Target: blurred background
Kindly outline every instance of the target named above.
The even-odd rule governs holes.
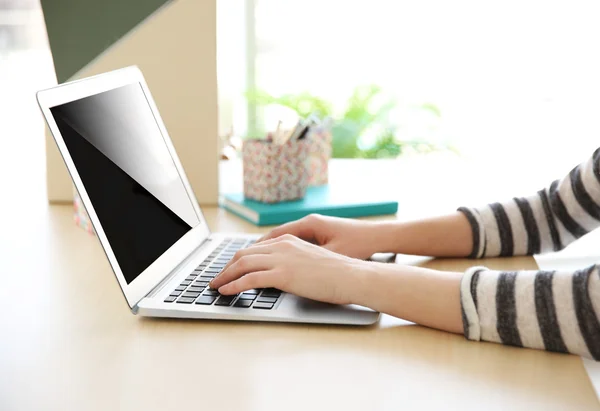
[[[0,226],[6,227],[5,220],[26,219],[34,215],[32,209],[46,209],[45,154],[44,123],[35,99],[35,92],[55,82],[54,70],[47,40],[44,21],[38,0],[0,0],[0,181],[5,197],[12,201],[3,201],[0,207]],[[7,235],[0,240],[12,241]]]
[[[327,111],[348,127],[334,131],[334,157],[408,157],[414,153],[434,151],[434,155],[419,156],[419,164],[432,163],[425,168],[435,173],[466,164],[485,173],[491,184],[518,179],[525,190],[545,184],[585,158],[598,145],[600,98],[600,61],[593,53],[600,35],[600,28],[595,21],[595,3],[587,1],[512,1],[494,2],[426,0],[417,2],[380,0],[360,1],[325,1],[230,0],[218,2],[220,123],[221,133],[244,136],[272,126],[283,111],[280,106],[253,103],[279,102],[289,106],[309,108],[325,106]],[[258,97],[250,101],[244,96],[247,90],[258,90]]]
[[[596,22],[594,1],[506,1],[494,4],[463,0],[386,1],[248,0],[218,0],[218,41],[219,133],[225,145],[239,146],[240,139],[259,135],[291,111],[299,114],[315,111],[334,119],[334,158],[399,159],[418,176],[431,173],[430,182],[439,174],[456,175],[458,188],[468,176],[478,173],[473,191],[492,189],[495,196],[528,193],[565,173],[598,146],[600,99],[600,60],[594,55],[600,27]],[[0,0],[0,168],[5,184],[25,185],[7,176],[18,170],[29,186],[39,186],[40,197],[44,195],[44,148],[43,125],[34,100],[34,92],[53,83],[55,78],[38,0]],[[397,185],[409,177],[398,176]]]

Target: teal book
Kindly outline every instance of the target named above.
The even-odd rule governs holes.
[[[333,188],[327,185],[322,186],[309,187],[304,198],[300,200],[283,202],[272,204],[263,203],[243,198],[243,193],[222,195],[220,206],[258,226],[275,225],[293,221],[313,213],[338,217],[357,217],[394,214],[398,211],[398,202],[390,199],[390,195],[383,192],[367,193],[348,185],[344,190],[340,187]]]

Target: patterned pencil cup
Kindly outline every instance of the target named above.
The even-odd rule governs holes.
[[[328,127],[318,127],[311,132],[307,138],[310,142],[310,150],[308,163],[309,173],[309,186],[316,186],[328,184],[328,166],[332,151],[332,138],[331,129]]]
[[[244,196],[249,199],[266,203],[273,203],[300,199],[304,197],[308,185],[309,175],[307,166],[310,149],[310,142],[306,139],[301,140],[291,140],[282,145],[262,140],[245,140],[242,148],[243,168]]]

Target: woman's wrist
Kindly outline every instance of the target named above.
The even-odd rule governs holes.
[[[346,293],[351,304],[361,305],[367,307],[372,308],[374,301],[371,300],[374,298],[378,297],[372,293],[373,284],[377,283],[376,277],[380,274],[376,268],[377,263],[356,259],[351,259],[348,266],[349,280],[344,282],[347,286]]]
[[[418,267],[369,262],[362,261],[351,273],[352,277],[349,293],[349,299],[351,303],[363,306],[410,321],[434,328],[457,333],[462,333],[462,320],[460,306],[460,281],[463,273],[439,271]]]
[[[393,221],[383,221],[381,222],[373,222],[369,228],[371,234],[367,237],[371,239],[371,244],[368,245],[373,253],[401,253],[401,248],[399,242],[402,237],[400,223]]]
[[[377,252],[389,252],[405,254],[451,257],[466,257],[471,253],[473,245],[472,229],[464,214],[458,213],[420,220],[402,222],[398,221],[378,222],[372,224],[372,233],[369,237],[373,240],[373,246],[377,248]]]

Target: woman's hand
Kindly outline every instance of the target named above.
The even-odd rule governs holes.
[[[239,251],[218,276],[211,281],[210,286],[225,295],[235,294],[251,289],[273,287],[300,296],[320,301],[337,304],[349,304],[362,287],[365,262],[338,254],[287,234],[273,239],[265,240],[250,247]]]
[[[381,243],[382,232],[378,228],[377,223],[352,219],[330,217],[314,214],[293,222],[279,226],[260,239],[259,242],[276,238],[285,234],[289,234],[340,254],[354,258],[367,259],[377,252],[382,252],[386,251]]]

